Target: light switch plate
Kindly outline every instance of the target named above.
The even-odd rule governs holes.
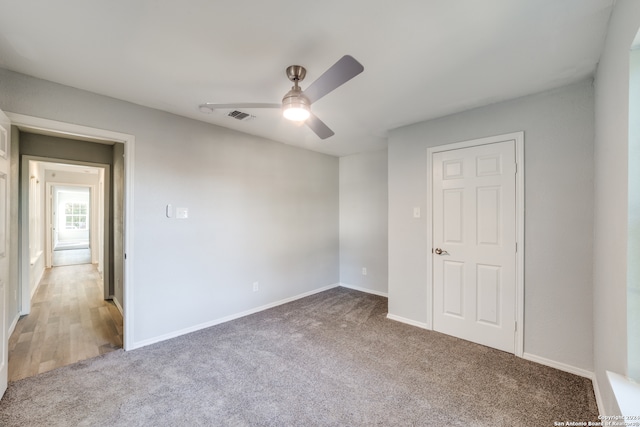
[[[420,207],[414,207],[413,210],[413,217],[416,218],[420,218],[421,216],[421,212]]]
[[[179,219],[187,219],[188,217],[188,208],[183,207],[180,207],[176,208],[176,218]]]

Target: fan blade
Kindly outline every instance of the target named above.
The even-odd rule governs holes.
[[[334,135],[334,132],[323,122],[316,116],[312,112],[310,116],[304,123],[321,139],[326,139]]]
[[[359,62],[349,55],[345,55],[316,80],[304,91],[304,95],[313,103],[359,74],[365,69]]]
[[[221,104],[205,103],[200,106],[205,106],[214,109],[214,110],[219,109],[227,109],[248,108],[281,108],[283,104],[277,103],[243,103],[225,104]]]

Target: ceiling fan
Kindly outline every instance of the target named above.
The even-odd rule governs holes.
[[[351,56],[345,55],[303,91],[298,84],[306,77],[306,70],[303,66],[295,65],[287,67],[286,75],[294,84],[291,90],[285,94],[281,103],[248,103],[220,104],[206,103],[199,106],[201,112],[211,112],[218,109],[241,108],[282,108],[283,115],[286,119],[298,122],[304,122],[321,140],[330,137],[335,134],[327,125],[311,112],[311,105],[315,102],[362,72],[365,68]]]

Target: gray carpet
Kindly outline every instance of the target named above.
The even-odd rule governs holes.
[[[597,421],[597,410],[592,387],[589,380],[520,359],[506,353],[386,319],[387,299],[342,288],[337,288],[250,316],[130,352],[119,351],[12,383],[0,404],[0,425],[9,426],[415,426],[553,426],[555,421]]]

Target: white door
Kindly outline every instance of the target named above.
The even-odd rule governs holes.
[[[10,250],[9,245],[9,211],[10,191],[9,181],[10,173],[9,169],[10,131],[10,121],[0,109],[0,308],[1,312],[0,319],[0,399],[6,390],[8,381],[8,324],[7,289],[9,281],[9,254]]]
[[[515,141],[507,141],[435,153],[432,159],[433,181],[432,201],[433,211],[433,325],[435,330],[447,334],[509,352],[515,352],[516,288],[516,172]]]

